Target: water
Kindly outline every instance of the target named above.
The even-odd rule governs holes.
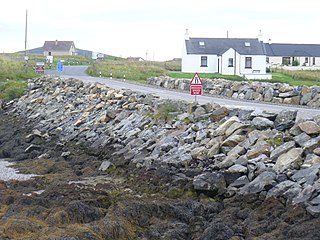
[[[38,176],[34,174],[23,174],[19,173],[19,171],[11,167],[9,167],[15,163],[9,162],[5,159],[0,159],[0,180],[8,181],[9,180],[20,180],[20,181],[24,180],[28,180],[32,178],[33,177]]]

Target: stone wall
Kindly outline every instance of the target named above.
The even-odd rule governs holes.
[[[250,82],[244,81],[240,82],[221,79],[203,79],[203,90],[205,94],[219,95],[237,99],[241,99],[279,103],[301,105],[306,105],[312,107],[320,107],[320,86],[306,87],[308,86],[291,86],[287,84],[260,82]],[[152,77],[147,80],[148,84],[154,85],[166,88],[183,90],[184,91],[189,91],[190,85],[190,80],[186,79],[177,79],[166,77]]]
[[[62,145],[70,141],[88,145],[92,149],[104,149],[111,145],[115,149],[114,153],[101,163],[100,169],[104,170],[113,165],[117,167],[130,165],[136,168],[157,170],[163,168],[169,168],[177,181],[190,182],[194,191],[212,196],[226,198],[237,195],[254,195],[261,199],[273,197],[282,198],[287,202],[304,205],[312,216],[320,216],[320,181],[319,177],[320,161],[320,116],[310,120],[296,122],[296,111],[283,110],[279,113],[258,113],[251,110],[229,109],[213,103],[202,105],[184,102],[172,102],[168,100],[161,100],[154,96],[123,90],[115,90],[100,84],[85,85],[80,80],[42,77],[37,79],[30,80],[28,94],[7,106],[12,112],[35,124],[35,131],[42,136],[58,136]],[[221,80],[221,92],[227,92],[226,84],[230,84],[230,92],[250,95],[245,83],[233,83]],[[163,82],[164,87],[187,86],[187,81],[155,79],[154,84]],[[276,85],[282,96],[296,91],[294,87]],[[256,89],[252,94],[258,92],[258,88],[270,90],[272,85],[255,83]],[[217,84],[212,83],[211,92],[220,89]],[[261,94],[265,99],[268,93]]]

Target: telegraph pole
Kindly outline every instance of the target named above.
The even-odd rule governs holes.
[[[27,33],[28,17],[28,10],[26,10],[26,14],[25,25],[25,58],[24,56],[26,65],[26,72],[27,70],[28,57],[27,54]]]

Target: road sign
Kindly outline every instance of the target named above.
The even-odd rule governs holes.
[[[193,77],[191,81],[190,82],[190,94],[193,95],[197,96],[198,95],[202,95],[203,90],[202,85],[202,81],[198,73],[196,72]]]
[[[64,67],[63,64],[63,62],[59,61],[61,62],[58,62],[57,66],[57,70],[58,72],[62,72]]]
[[[36,62],[35,66],[35,70],[37,74],[44,74],[45,67],[45,63],[43,62]]]

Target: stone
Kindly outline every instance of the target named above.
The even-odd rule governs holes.
[[[250,150],[248,150],[247,155],[248,159],[256,158],[257,157],[262,154],[269,156],[271,152],[271,148],[270,144],[265,141],[258,141],[254,146],[250,147]]]
[[[306,187],[302,189],[302,190],[296,197],[292,199],[292,203],[294,204],[305,203],[310,200],[311,200],[312,197],[315,191],[315,188],[313,186],[307,185]]]
[[[112,163],[110,161],[106,160],[102,162],[98,170],[101,171],[105,171],[110,167]]]
[[[317,178],[318,171],[319,173],[320,164],[310,167],[305,169],[299,170],[293,174],[290,178],[301,185],[313,185],[313,184],[318,177]]]
[[[277,173],[281,173],[290,169],[299,169],[302,163],[302,158],[301,156],[303,152],[302,148],[293,148],[288,151],[288,152],[283,154],[279,156],[274,167],[274,169]]]
[[[233,135],[229,137],[224,141],[223,140],[222,146],[227,147],[234,147],[240,143],[245,139],[245,136],[241,135]]]
[[[310,140],[312,138],[304,132],[294,137],[294,140],[299,146],[304,147],[306,142]]]
[[[282,182],[281,182],[273,187],[273,188],[269,190],[266,197],[268,198],[273,197],[279,197],[283,196],[285,192],[294,187],[296,187],[301,188],[299,184],[293,181],[287,180]]]
[[[251,123],[255,128],[259,130],[263,130],[268,128],[272,128],[274,124],[272,120],[271,122],[269,119],[262,117],[255,117],[251,122]]]
[[[313,134],[318,134],[320,131],[320,126],[316,123],[313,121],[305,121],[299,124],[298,125],[301,130],[306,133],[310,135]]]
[[[270,155],[270,159],[274,160],[280,156],[281,155],[287,152],[294,147],[295,147],[295,143],[294,141],[291,141],[287,142],[279,146],[272,151]]]
[[[232,183],[228,186],[232,187],[236,187],[239,188],[244,186],[249,183],[249,181],[248,177],[244,175],[245,176],[242,176],[238,178]]]
[[[191,155],[193,159],[202,160],[203,160],[207,159],[208,155],[208,149],[206,147],[202,146],[195,148],[191,151]]]
[[[274,122],[275,128],[278,130],[282,131],[290,128],[294,125],[297,114],[297,110],[281,110],[283,111],[279,112]]]
[[[227,121],[222,124],[215,130],[214,129],[213,135],[216,136],[225,135],[226,130],[233,124],[236,122],[240,122],[239,118],[236,116],[232,116],[234,117],[229,118]]]
[[[222,174],[221,173],[213,172],[207,172],[205,173],[204,173],[194,177],[193,182],[193,186],[196,191],[204,192],[209,194],[210,196],[221,195],[226,192],[226,182]]]
[[[240,194],[255,193],[259,193],[265,190],[268,190],[276,185],[275,178],[276,178],[276,174],[274,172],[264,171],[259,175],[252,181],[248,183],[240,189]]]
[[[271,102],[274,94],[274,90],[272,88],[268,88],[264,94],[264,101],[269,102]]]
[[[320,215],[320,205],[317,205],[313,206],[311,205],[306,208],[307,212],[313,216],[313,217],[318,218]]]

